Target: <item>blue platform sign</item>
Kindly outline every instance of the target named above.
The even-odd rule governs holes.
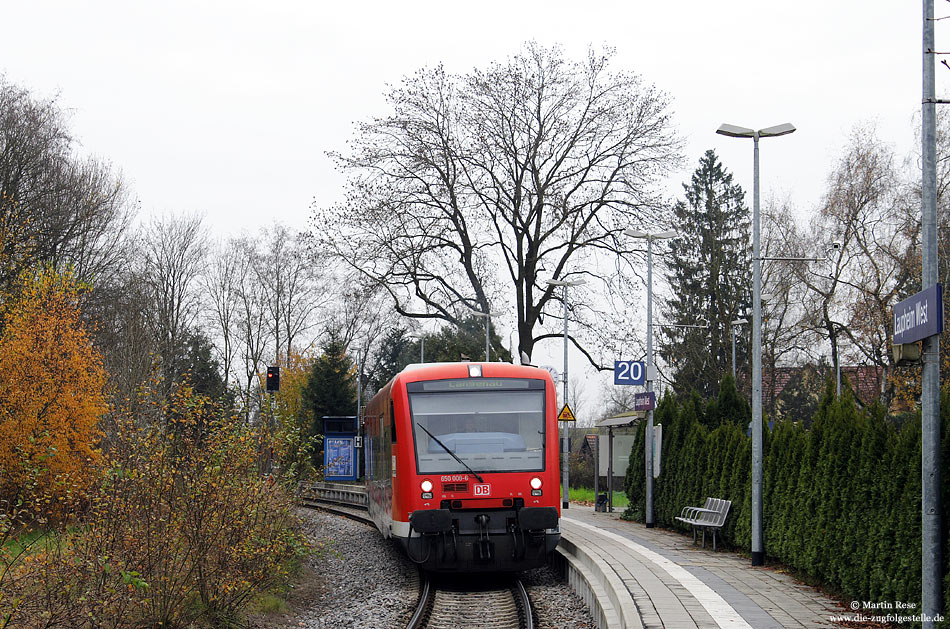
[[[643,393],[638,393],[634,395],[634,411],[647,411],[655,409],[655,392],[651,391]]]
[[[324,445],[324,477],[326,481],[357,480],[355,465],[355,450],[354,437],[333,437],[327,436]]]
[[[614,374],[614,385],[643,385],[645,382],[645,364],[641,361],[615,361]]]
[[[896,304],[894,308],[894,319],[893,344],[899,344],[912,343],[934,335],[941,334],[943,326],[942,285],[936,284]]]

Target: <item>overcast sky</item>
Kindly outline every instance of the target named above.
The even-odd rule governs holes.
[[[714,135],[721,122],[759,128],[788,121],[799,127],[794,135],[762,142],[763,194],[789,195],[805,216],[818,203],[829,168],[854,124],[873,121],[884,139],[904,153],[915,145],[913,117],[920,105],[921,4],[889,1],[805,0],[795,3],[751,1],[609,2],[259,2],[87,2],[39,0],[6,4],[0,48],[0,68],[9,80],[44,96],[58,94],[61,105],[72,112],[72,126],[85,151],[107,158],[123,171],[145,212],[202,212],[211,231],[224,235],[255,230],[275,217],[294,227],[305,228],[311,202],[329,203],[341,197],[341,181],[325,151],[343,148],[355,122],[385,112],[384,89],[419,68],[441,62],[452,72],[465,72],[517,53],[524,41],[563,45],[569,56],[580,57],[590,45],[616,47],[615,67],[634,71],[672,96],[676,127],[687,141],[684,168],[666,186],[676,194],[706,148],[713,148],[751,194],[752,143]]]
[[[144,213],[201,212],[211,232],[220,236],[251,232],[276,219],[296,228],[306,229],[311,203],[328,204],[340,199],[342,181],[325,152],[343,149],[356,121],[385,113],[383,90],[421,67],[442,62],[450,72],[465,72],[517,53],[526,40],[562,45],[569,56],[581,57],[590,45],[615,47],[614,68],[635,71],[672,97],[675,124],[686,143],[684,168],[665,187],[676,195],[706,148],[714,148],[752,199],[752,142],[714,135],[721,122],[759,128],[790,121],[798,132],[761,142],[762,193],[789,197],[805,219],[818,205],[829,170],[855,124],[871,122],[901,155],[915,148],[914,122],[921,100],[921,3],[872,0],[729,1],[627,2],[389,2],[89,1],[37,1],[5,3],[0,41],[0,69],[9,80],[42,96],[56,95],[71,115],[72,128],[84,151],[109,159],[124,174]],[[937,22],[937,50],[950,49],[948,22]],[[938,65],[938,95],[947,96],[950,71]],[[950,14],[950,3],[937,3],[937,15]]]

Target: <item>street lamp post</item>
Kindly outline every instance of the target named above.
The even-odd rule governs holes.
[[[564,308],[563,313],[564,326],[563,331],[564,348],[563,369],[563,397],[564,405],[568,405],[568,316],[567,287],[586,284],[586,280],[580,279],[573,281],[548,280],[546,283],[551,286],[559,286],[563,287],[562,300]],[[562,470],[562,509],[569,509],[569,433],[565,422],[562,422],[561,434]]]
[[[735,382],[737,376],[736,369],[736,335],[738,326],[749,323],[746,319],[742,318],[731,321],[732,333],[732,374]]]
[[[485,353],[485,362],[490,362],[490,318],[496,313],[488,312],[481,312],[467,306],[464,307],[472,314],[479,317],[484,317],[486,321],[486,330]]]
[[[677,234],[673,231],[668,231],[652,233],[630,229],[626,229],[623,234],[636,238],[646,239],[647,243],[647,324],[646,357],[646,389],[648,393],[653,391],[653,384],[656,377],[652,345],[652,244],[654,240],[674,238]],[[653,477],[654,419],[653,410],[649,409],[647,413],[647,419],[645,439],[646,527],[651,528],[655,527],[653,508]]]
[[[922,436],[922,492],[921,496],[922,520],[922,609],[924,620],[922,626],[926,629],[934,626],[933,618],[941,612],[943,593],[941,539],[943,535],[941,520],[941,422],[940,383],[940,336],[935,334],[922,339],[921,410]],[[944,101],[936,98],[935,83],[935,33],[934,0],[923,0],[922,58],[921,165],[921,288],[927,289],[939,283],[939,273],[937,199],[936,104]]]
[[[726,124],[721,125],[716,133],[730,137],[745,138],[752,138],[754,143],[753,246],[753,299],[752,360],[753,364],[752,385],[752,536],[752,566],[760,566],[764,564],[764,551],[762,525],[762,487],[763,471],[762,448],[762,417],[761,326],[762,322],[761,301],[761,281],[759,183],[759,138],[785,135],[794,132],[796,128],[788,122],[779,125],[758,130]]]

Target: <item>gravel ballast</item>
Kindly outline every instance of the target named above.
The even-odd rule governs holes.
[[[336,627],[369,628],[389,628],[404,627],[413,611],[418,596],[416,568],[393,544],[386,540],[373,528],[345,518],[310,509],[301,509],[300,513],[308,536],[314,544],[324,549],[308,558],[299,581],[287,599],[289,607],[286,611],[255,615],[250,619],[250,626],[259,629],[269,628],[282,629],[292,627],[312,629]],[[595,626],[588,609],[550,567],[524,572],[521,576],[534,608],[536,627],[590,629]]]

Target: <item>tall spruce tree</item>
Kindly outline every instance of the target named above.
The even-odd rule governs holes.
[[[715,397],[721,377],[731,370],[731,322],[746,312],[751,303],[751,265],[750,212],[744,201],[744,192],[732,179],[732,175],[724,168],[713,150],[707,150],[688,184],[684,184],[685,199],[678,201],[673,208],[678,238],[671,243],[671,254],[667,277],[674,296],[665,303],[665,320],[672,325],[709,327],[666,327],[659,343],[661,355],[672,368],[674,374],[673,387],[678,393],[694,389],[705,398]],[[737,337],[737,374],[747,364],[748,346],[743,334]]]
[[[323,348],[323,353],[314,363],[303,391],[304,404],[311,410],[314,423],[311,429],[311,435],[323,434],[323,416],[344,416],[355,415],[357,410],[355,372],[353,361],[347,356],[345,342],[338,335],[332,334]]]
[[[384,337],[379,347],[376,368],[368,377],[369,392],[364,394],[371,395],[384,386],[407,365],[420,359],[419,351],[413,342],[413,337],[408,334],[407,328],[400,326],[394,326]]]

